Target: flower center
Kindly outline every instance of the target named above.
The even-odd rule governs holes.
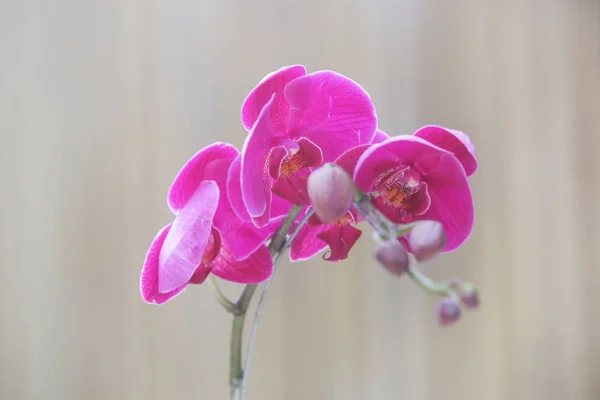
[[[280,173],[285,176],[288,176],[309,165],[308,164],[306,154],[307,153],[299,149],[291,152],[285,156],[281,164]]]
[[[421,189],[421,177],[419,173],[409,167],[399,169],[390,169],[378,175],[375,179],[373,186],[386,203],[392,205],[397,208],[408,209],[413,207],[412,201]]]
[[[210,236],[206,246],[204,254],[202,258],[201,265],[208,266],[219,254],[221,247],[221,237],[219,232],[214,228],[212,228]]]
[[[337,221],[332,224],[334,224],[342,226],[355,224],[356,222],[355,218],[354,217],[350,211],[348,213]]]
[[[196,270],[190,279],[190,283],[195,284],[202,284],[206,279],[212,270],[211,264],[219,254],[221,249],[221,237],[219,232],[213,227],[200,263]]]

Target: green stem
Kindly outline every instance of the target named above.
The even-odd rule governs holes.
[[[265,283],[262,289],[252,323],[249,336],[243,368],[245,372],[241,383],[243,392],[244,386],[247,379],[247,372],[250,366],[257,329],[262,311],[263,311],[267,294],[272,277],[265,282]],[[284,243],[282,250],[275,255],[274,264],[274,272],[279,260],[283,254],[285,250],[291,246],[291,243],[297,235],[304,224],[308,222],[308,221],[315,211],[311,208],[300,221]]]
[[[238,400],[242,398],[243,394],[243,387],[244,371],[242,368],[242,353],[243,331],[246,314],[254,293],[258,285],[252,284],[248,284],[244,289],[239,299],[235,304],[238,312],[233,316],[230,349],[230,370],[229,374],[230,394],[230,400]],[[271,256],[275,258],[274,264],[278,260],[278,256],[284,248],[286,243],[286,238],[292,226],[302,209],[302,207],[294,206],[290,211],[276,232],[268,246]]]
[[[222,306],[229,312],[234,315],[239,314],[239,309],[236,304],[235,304],[226,297],[221,290],[218,285],[213,274],[210,274],[207,279],[207,282],[214,294],[214,296],[221,306]]]
[[[417,269],[411,265],[408,270],[408,274],[411,279],[419,286],[424,290],[430,293],[441,296],[445,296],[453,293],[452,289],[453,285],[449,282],[441,282],[437,283],[428,277],[424,275]]]

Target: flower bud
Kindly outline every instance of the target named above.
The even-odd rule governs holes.
[[[387,241],[378,245],[375,251],[375,257],[379,263],[383,265],[389,272],[400,277],[407,272],[410,264],[408,254],[399,242],[393,240],[391,241]]]
[[[441,302],[439,306],[438,313],[438,318],[439,324],[444,326],[452,324],[459,320],[461,316],[461,311],[458,299],[454,296],[449,296],[444,298]]]
[[[469,283],[465,283],[462,287],[461,300],[465,307],[471,309],[475,309],[479,307],[480,301],[477,288],[473,284]]]
[[[439,222],[431,220],[417,222],[410,232],[408,240],[411,251],[419,262],[427,261],[441,252],[446,247],[446,236],[443,227]]]
[[[339,220],[346,215],[352,205],[354,198],[354,184],[351,177],[347,174],[345,170],[339,166],[332,163],[327,163],[314,171],[310,174],[307,181],[308,193],[313,208],[318,218],[324,223],[333,223]]]

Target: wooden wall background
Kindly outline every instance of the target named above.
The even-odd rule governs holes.
[[[263,318],[249,382],[249,399],[579,400],[600,398],[600,265],[598,251],[600,237],[600,3],[596,0],[253,0],[190,0],[20,1],[0,0],[0,356],[0,398],[4,400],[226,399],[228,320],[205,287],[195,287],[161,308],[143,304],[137,284],[145,251],[154,235],[170,218],[165,201],[167,188],[178,169],[198,149],[218,138],[241,146],[244,135],[237,115],[244,96],[267,72],[292,63],[305,63],[310,70],[334,69],[362,83],[376,102],[382,128],[393,134],[408,133],[425,124],[442,124],[469,132],[477,147],[481,169],[472,179],[477,208],[476,228],[467,246],[425,267],[437,279],[458,274],[480,283],[483,308],[450,329],[436,328],[436,300],[421,293],[407,280],[393,280],[371,260],[372,247],[366,236],[349,261],[334,265],[319,261],[280,268]]]

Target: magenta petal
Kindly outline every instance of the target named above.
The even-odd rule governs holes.
[[[297,78],[286,86],[284,93],[289,103],[289,110],[288,132],[294,137],[307,137],[320,147],[323,151],[324,162],[332,161],[346,150],[356,145],[370,143],[375,133],[377,123],[377,119],[374,106],[367,92],[358,84],[346,77],[331,71],[321,71]]]
[[[283,146],[277,146],[272,148],[267,160],[269,172],[269,174],[273,179],[277,179],[279,177],[283,161],[288,154],[288,150]]]
[[[468,176],[472,175],[477,169],[477,161],[475,151],[475,147],[472,143],[468,135],[460,131],[447,129],[440,126],[431,125],[423,127],[416,131],[414,135],[422,138],[439,147],[452,152],[457,159],[461,162]]]
[[[355,182],[358,188],[367,193],[372,191],[375,178],[385,172],[400,167],[407,167],[413,165],[417,159],[427,159],[437,163],[442,154],[452,154],[431,144],[423,139],[413,136],[402,135],[394,137],[384,142],[373,145],[366,150],[360,158],[357,164],[354,176]]]
[[[232,162],[228,171],[226,186],[226,196],[233,211],[240,220],[245,221],[251,221],[251,218],[242,199],[241,180],[241,154],[232,161]]]
[[[166,237],[160,252],[158,273],[159,293],[167,293],[187,283],[190,279],[201,262],[211,231],[213,217],[217,208],[219,199],[219,190],[215,181],[203,181],[186,204],[178,213]]]
[[[283,217],[272,218],[263,229],[257,229],[251,220],[243,221],[239,219],[227,198],[227,176],[222,173],[223,170],[231,170],[230,166],[236,160],[218,160],[211,164],[206,171],[206,177],[215,181],[220,191],[219,204],[218,208],[214,216],[213,224],[219,231],[222,241],[231,244],[230,249],[231,255],[237,260],[245,259],[262,245],[266,239],[274,233]]]
[[[260,246],[257,250],[244,260],[238,261],[234,259],[230,252],[231,248],[224,242],[220,253],[211,265],[213,274],[221,278],[232,282],[248,284],[256,284],[264,281],[272,275],[273,269],[273,263],[269,251],[265,245]]]
[[[273,198],[280,198],[299,206],[304,206],[309,204],[310,200],[308,196],[307,181],[310,172],[307,168],[299,171],[288,177],[282,177],[275,182],[272,188],[272,192],[277,196]]]
[[[238,153],[237,149],[233,145],[226,143],[218,142],[202,149],[187,161],[174,180],[170,188],[168,195],[168,204],[172,211],[175,213],[185,205],[188,200],[196,190],[201,181],[205,180],[205,171],[208,165],[217,160],[222,159],[230,159],[236,157]],[[227,170],[221,172],[226,175]]]
[[[456,158],[448,153],[441,157],[438,167],[427,176],[428,190],[431,200],[431,204],[427,212],[415,219],[424,220],[430,219],[438,221],[443,225],[447,238],[446,252],[454,250],[463,244],[468,238],[472,230],[474,222],[474,206],[471,192],[465,171]]]
[[[271,191],[279,197],[288,201],[296,205],[303,206],[309,204],[310,200],[308,196],[307,183],[307,179],[311,172],[309,168],[320,166],[323,161],[322,152],[320,148],[309,139],[302,137],[297,140],[298,147],[297,152],[294,157],[298,157],[302,160],[300,169],[288,176],[277,174],[278,179],[274,183]]]
[[[337,261],[346,259],[351,249],[362,234],[362,231],[350,225],[328,225],[329,229],[325,230],[317,235],[317,237],[324,241],[329,245],[330,251],[329,256],[324,259],[332,261]]]
[[[248,130],[254,125],[262,109],[275,93],[275,103],[273,107],[274,112],[272,112],[269,119],[271,124],[276,131],[284,131],[287,122],[288,108],[286,100],[283,94],[285,86],[290,82],[295,79],[306,74],[306,70],[304,66],[298,65],[293,65],[282,68],[267,75],[261,81],[250,93],[243,103],[241,111],[241,117],[243,126]]]
[[[171,226],[171,223],[160,230],[154,239],[147,253],[141,275],[140,282],[141,295],[144,301],[155,304],[161,304],[169,300],[177,295],[185,289],[186,284],[183,285],[167,293],[159,293],[158,286],[158,279],[159,257],[160,251]]]
[[[364,144],[352,148],[346,151],[335,160],[335,164],[339,165],[343,169],[351,176],[353,176],[358,161],[362,155],[371,145],[369,144]]]
[[[318,234],[328,229],[329,225],[324,225],[310,226],[306,223],[300,230],[294,239],[291,244],[289,256],[290,261],[295,262],[306,260],[311,258],[323,250],[327,247],[327,243],[317,237]]]
[[[241,166],[241,181],[242,197],[249,214],[253,217],[266,216],[268,221],[270,211],[272,178],[269,175],[267,163],[269,153],[274,146],[277,136],[270,127],[269,120],[270,111],[274,100],[274,96],[263,108],[255,124],[247,137],[242,151]]]
[[[378,129],[377,129],[371,143],[375,144],[380,143],[390,138],[390,136],[386,133]]]

